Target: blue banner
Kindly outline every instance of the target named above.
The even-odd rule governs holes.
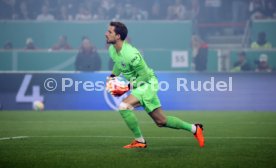
[[[250,73],[248,74],[236,73],[179,73],[160,72],[156,74],[159,80],[159,90],[158,94],[161,101],[163,110],[195,110],[199,111],[206,110],[215,111],[219,110],[226,111],[276,111],[276,74],[270,73]],[[109,110],[116,109],[119,103],[126,97],[128,93],[118,98],[113,97],[105,91],[105,81],[109,73],[100,73],[32,73],[28,74],[22,73],[4,73],[0,74],[0,101],[1,109],[6,110],[28,110],[32,109],[32,102],[38,100],[43,101],[46,110]]]

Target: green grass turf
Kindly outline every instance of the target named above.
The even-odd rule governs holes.
[[[132,140],[132,135],[117,112],[89,112],[51,111],[39,112],[17,111],[7,112],[3,110],[0,114],[0,137],[29,136],[29,138],[23,139],[18,139],[0,140],[0,168],[17,168],[33,167],[38,168],[42,167],[49,168],[77,167],[94,168],[100,167],[137,168],[150,167],[167,168],[174,167],[178,168],[182,167],[189,168],[212,168],[219,167],[228,168],[232,167],[239,168],[243,167],[250,168],[271,168],[276,166],[276,113],[262,112],[258,113],[252,112],[167,112],[166,114],[180,117],[186,121],[193,122],[201,121],[205,125],[206,147],[200,148],[190,133],[180,130],[174,130],[166,128],[159,128],[155,126],[145,112],[136,112],[138,118],[144,135],[147,139],[149,146],[147,149],[137,149],[131,150],[123,149],[122,146],[128,143]]]

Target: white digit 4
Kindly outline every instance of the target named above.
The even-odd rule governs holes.
[[[16,102],[25,103],[37,101],[43,101],[44,99],[45,98],[41,95],[40,94],[40,86],[33,86],[32,89],[32,94],[30,95],[26,95],[27,90],[30,84],[32,77],[32,75],[25,75],[23,80],[21,84],[17,94],[16,97]]]

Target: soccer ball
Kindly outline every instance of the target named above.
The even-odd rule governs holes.
[[[128,91],[129,91],[129,85],[128,87],[129,82],[124,78],[119,76],[120,77],[114,77],[108,80],[108,82],[106,84],[106,90],[111,94],[114,96],[118,97],[122,95]]]
[[[119,86],[126,87],[128,86],[129,82],[130,81],[127,81],[124,77],[118,76],[119,77],[115,77],[116,82]]]
[[[37,111],[41,111],[44,110],[44,105],[42,101],[34,101],[33,104],[33,109]]]

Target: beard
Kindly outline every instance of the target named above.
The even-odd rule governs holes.
[[[106,40],[106,43],[109,44],[116,44],[116,41],[115,40],[111,41]]]

